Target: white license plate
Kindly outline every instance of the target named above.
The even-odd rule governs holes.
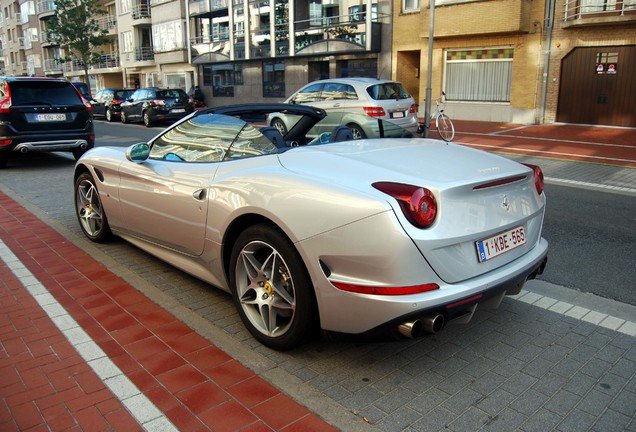
[[[35,114],[35,120],[39,122],[61,121],[65,121],[66,119],[66,114]]]
[[[173,109],[172,112],[175,113],[184,113],[185,111],[185,109]]]
[[[392,113],[392,118],[403,118],[405,115],[406,114],[402,111],[397,111]]]
[[[512,229],[481,241],[476,242],[476,246],[478,255],[479,262],[484,262],[515,248],[527,243],[524,226],[519,226]]]

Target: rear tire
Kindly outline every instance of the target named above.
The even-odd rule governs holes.
[[[452,122],[448,116],[441,112],[436,119],[436,125],[438,132],[440,136],[444,141],[449,142],[453,140],[455,132],[454,130],[454,126]]]
[[[272,120],[271,125],[272,126],[279,130],[280,134],[284,136],[288,131],[283,121],[277,118],[276,118]]]
[[[143,122],[146,127],[152,127],[154,124],[152,120],[148,111],[144,111],[143,114]]]
[[[8,159],[8,156],[5,154],[0,154],[0,169],[2,169],[6,167]]]
[[[102,243],[108,240],[112,235],[105,212],[104,213],[100,195],[95,182],[91,174],[87,172],[80,174],[75,183],[75,206],[76,214],[81,228],[87,238],[96,243]]]
[[[288,350],[308,341],[316,332],[319,323],[313,285],[302,259],[293,245],[286,236],[271,225],[259,224],[248,228],[240,234],[232,249],[229,271],[230,285],[237,310],[244,324],[252,335],[264,345],[277,350]]]
[[[347,126],[351,129],[354,141],[355,140],[368,138],[367,137],[365,133],[359,125],[353,124],[348,124]]]
[[[107,108],[105,113],[105,117],[108,122],[112,122],[113,121],[113,117],[111,109]]]
[[[124,110],[122,108],[121,115],[121,122],[125,124],[128,123],[129,123],[129,119],[127,117]]]

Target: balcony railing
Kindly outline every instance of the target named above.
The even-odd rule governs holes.
[[[149,4],[139,4],[135,6],[131,9],[133,19],[137,20],[138,19],[144,19],[151,18],[151,8]]]
[[[565,15],[564,20],[569,21],[581,19],[610,18],[608,19],[629,15],[633,15],[636,20],[636,0],[566,0],[565,9]]]
[[[115,15],[102,15],[104,16],[97,17],[96,20],[99,26],[100,30],[105,30],[110,31],[115,29],[116,27],[117,22],[116,17]]]
[[[62,70],[62,66],[60,62],[58,60],[54,59],[45,59],[43,64],[43,68],[45,72],[60,71]]]
[[[104,54],[100,56],[99,61],[93,64],[88,68],[92,69],[99,69],[116,68],[120,66],[120,61],[119,56],[116,52],[111,54]]]
[[[134,51],[128,52],[121,52],[122,59],[128,62],[154,61],[154,53],[152,47],[135,47]]]

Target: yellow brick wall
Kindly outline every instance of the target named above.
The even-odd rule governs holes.
[[[435,37],[433,58],[432,97],[435,98],[441,94],[443,83],[444,52],[448,49],[476,49],[502,47],[514,47],[510,109],[533,110],[537,102],[537,93],[541,88],[541,45],[542,37],[541,28],[544,12],[544,2],[533,0],[492,0],[488,1],[463,3],[446,6],[435,7]],[[416,98],[417,103],[423,104],[427,82],[429,15],[428,2],[424,1],[420,13],[401,14],[401,1],[395,1],[394,5],[393,24],[393,77],[403,82]],[[419,80],[412,79],[414,73],[409,61],[404,61],[419,54]]]

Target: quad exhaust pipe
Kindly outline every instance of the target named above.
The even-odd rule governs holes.
[[[435,314],[426,316],[402,323],[398,327],[398,332],[402,335],[409,338],[415,338],[423,336],[425,334],[433,334],[442,330],[446,324],[446,320],[442,314]]]
[[[20,150],[20,152],[24,154],[28,152],[28,148],[26,147],[21,147]]]

